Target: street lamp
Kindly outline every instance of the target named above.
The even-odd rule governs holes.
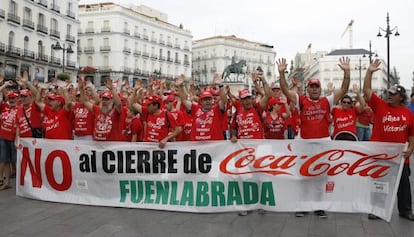
[[[363,68],[362,67],[361,57],[359,57],[359,66],[355,67],[356,70],[359,70],[359,89],[361,92],[362,88],[362,71],[361,73],[362,69],[363,69],[367,69],[365,67]],[[365,56],[364,54],[363,58]]]
[[[371,47],[371,39],[369,42],[369,53],[368,51],[369,62],[371,65],[372,61],[372,56],[375,55],[373,56],[378,57],[377,53],[372,52]],[[365,52],[363,55],[364,59],[366,56]]]
[[[379,31],[377,35],[377,37],[382,37],[381,31],[386,33],[384,37],[387,38],[387,89],[391,88],[390,87],[390,37],[393,33],[395,31],[394,37],[395,36],[399,36],[398,27],[396,26],[391,29],[389,23],[389,14],[387,11],[387,19],[386,17],[387,26],[385,30],[383,28],[379,27]]]
[[[62,50],[63,57],[62,64],[62,72],[66,71],[65,70],[65,54],[71,54],[75,52],[72,49],[71,45],[68,46],[68,48],[66,48],[64,43],[63,42],[63,47],[61,46],[59,42],[55,42],[57,43],[54,46],[52,43],[52,49],[55,50]]]

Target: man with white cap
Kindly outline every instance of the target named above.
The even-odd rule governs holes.
[[[403,154],[404,158],[404,163],[397,194],[399,216],[408,220],[414,221],[414,216],[412,212],[412,197],[409,177],[411,172],[410,169],[410,156],[412,155],[414,148],[414,118],[412,113],[406,106],[408,98],[406,94],[405,88],[400,85],[394,85],[388,89],[385,99],[382,99],[373,92],[371,85],[372,75],[374,72],[379,70],[380,60],[376,59],[368,68],[365,76],[363,90],[368,102],[374,113],[374,123],[372,132],[371,141],[402,143],[409,143]],[[378,217],[370,213],[367,218],[372,219],[377,219]]]
[[[280,83],[282,91],[287,97],[291,103],[295,104],[300,114],[301,127],[300,130],[300,137],[303,139],[330,139],[329,125],[330,123],[330,112],[333,107],[348,91],[350,83],[350,59],[347,57],[342,57],[338,65],[344,72],[344,78],[340,88],[334,91],[334,93],[325,97],[321,97],[321,84],[319,79],[313,78],[309,79],[307,83],[307,95],[298,95],[296,91],[289,90],[288,84],[285,77],[285,71],[287,67],[286,59],[283,58],[276,61],[280,77]],[[327,216],[324,210],[318,210],[314,213],[322,218],[326,218]],[[295,216],[300,217],[304,216],[305,212],[297,212]]]

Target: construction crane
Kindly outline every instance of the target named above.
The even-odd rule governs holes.
[[[354,22],[354,20],[351,20],[348,24],[343,33],[341,36],[341,39],[348,31],[349,41],[349,48],[352,48],[353,34],[352,26]]]

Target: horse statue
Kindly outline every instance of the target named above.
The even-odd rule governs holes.
[[[244,70],[247,65],[246,60],[240,60],[240,61],[229,65],[225,68],[222,74],[222,79],[225,80],[233,73],[238,75],[237,76],[236,78],[238,82],[238,76],[241,74],[245,76],[245,70]]]

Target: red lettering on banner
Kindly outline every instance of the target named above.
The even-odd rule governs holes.
[[[220,171],[226,174],[236,175],[256,173],[267,173],[273,175],[293,175],[287,170],[296,165],[295,159],[304,159],[305,161],[298,170],[301,176],[319,176],[325,174],[329,176],[334,176],[345,172],[348,175],[368,176],[372,178],[380,178],[386,176],[390,166],[378,162],[382,161],[391,160],[399,157],[399,153],[391,157],[386,154],[379,154],[369,155],[353,150],[327,150],[310,157],[303,155],[284,155],[277,157],[274,155],[266,155],[259,157],[255,157],[255,148],[242,148],[230,154],[221,161],[220,166]],[[346,155],[350,155],[355,156],[355,162],[350,163],[339,161]]]
[[[45,163],[45,171],[48,182],[52,188],[58,191],[64,191],[70,188],[72,181],[72,172],[71,165],[69,157],[65,151],[61,150],[55,150],[50,153],[47,157]],[[30,157],[29,151],[27,147],[23,147],[22,152],[22,159],[20,165],[20,185],[24,186],[25,177],[27,169],[28,168],[30,174],[32,179],[32,187],[38,188],[42,188],[42,174],[41,157],[42,149],[36,147],[35,151],[34,164]],[[58,183],[55,178],[53,169],[53,165],[56,159],[57,158],[61,159],[62,174],[62,182]]]

